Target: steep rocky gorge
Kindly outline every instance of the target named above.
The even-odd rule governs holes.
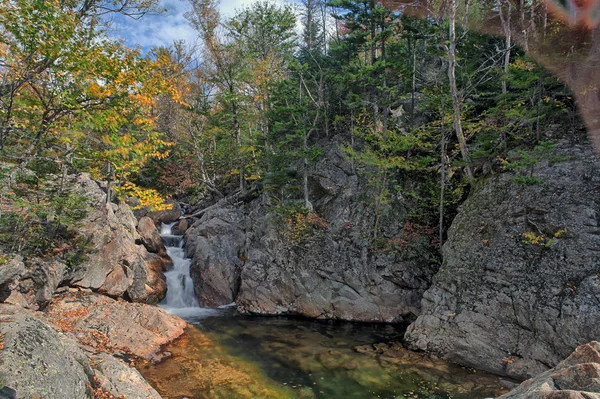
[[[285,232],[285,228],[267,208],[269,204],[265,196],[247,200],[224,201],[208,209],[186,232],[188,254],[193,257],[192,273],[200,300],[208,307],[237,301],[239,312],[253,314],[287,314],[360,321],[413,322],[406,333],[406,342],[411,348],[425,351],[445,359],[517,378],[526,378],[556,365],[578,346],[600,336],[598,321],[600,317],[600,232],[600,173],[600,163],[589,144],[573,144],[565,141],[558,144],[553,155],[531,169],[537,184],[518,184],[514,172],[496,173],[476,183],[451,226],[443,251],[442,267],[431,261],[435,255],[424,236],[407,238],[408,212],[412,204],[408,198],[394,198],[382,215],[383,237],[389,241],[403,243],[391,251],[375,248],[369,236],[375,217],[366,194],[367,182],[337,148],[331,148],[310,174],[310,191],[316,213],[328,222],[325,228],[314,228],[312,239],[291,243]]]
[[[407,238],[404,229],[411,203],[407,198],[395,198],[383,208],[380,217],[384,240],[397,239],[403,249],[385,251],[374,247],[371,233],[377,217],[373,209],[367,178],[356,173],[352,165],[337,146],[333,146],[313,169],[309,179],[309,184],[316,220],[305,227],[309,236],[303,239],[288,236],[289,226],[272,212],[266,195],[247,201],[223,201],[221,205],[209,209],[186,233],[186,250],[193,259],[191,271],[198,296],[204,306],[224,305],[235,301],[241,313],[276,315],[300,315],[314,318],[388,322],[400,322],[413,319],[419,312],[421,298],[437,268],[428,238],[422,236]]]

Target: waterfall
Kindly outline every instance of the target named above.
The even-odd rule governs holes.
[[[195,294],[193,281],[190,276],[190,271],[191,259],[187,258],[183,249],[184,241],[183,236],[176,235],[172,234],[172,229],[176,222],[174,223],[161,225],[160,233],[166,248],[167,253],[173,263],[173,268],[165,273],[167,285],[167,295],[160,305],[170,313],[177,315],[185,319],[196,318],[199,316],[204,316],[214,314],[216,310],[200,308]]]

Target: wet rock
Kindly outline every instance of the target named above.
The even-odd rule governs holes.
[[[138,222],[137,229],[141,237],[141,241],[147,250],[152,253],[165,253],[165,247],[163,243],[158,230],[152,219],[144,215]]]
[[[212,307],[229,304],[235,300],[239,283],[239,277],[242,265],[241,255],[246,242],[246,238],[244,230],[244,213],[235,209],[224,208],[217,209],[206,218],[202,223],[195,225],[186,235],[186,244],[187,254],[193,258],[190,270],[190,274],[194,282],[194,289],[201,305]]]
[[[2,387],[4,388],[0,389],[0,399],[17,399],[17,395],[16,391],[11,388],[7,387]]]
[[[565,143],[558,147],[554,155],[563,158],[562,162],[544,163],[535,167],[533,175],[541,180],[543,184],[526,186],[516,184],[512,173],[498,174],[478,183],[472,190],[449,229],[448,240],[443,248],[444,262],[431,287],[424,293],[421,314],[408,329],[405,338],[411,348],[429,352],[451,361],[522,379],[544,371],[557,364],[578,346],[600,336],[600,282],[597,250],[600,246],[600,162],[589,145],[572,145]]]
[[[600,343],[594,342],[578,347],[574,353],[554,368],[524,382],[514,390],[500,397],[500,399],[600,399]]]
[[[103,391],[108,392],[117,397],[123,397],[129,399],[160,399],[161,397],[155,389],[151,387],[135,368],[131,367],[122,361],[108,354],[99,354],[92,357],[92,361],[95,371],[95,380]]]
[[[173,226],[172,231],[174,235],[184,235],[187,230],[189,227],[189,223],[187,219],[181,219],[180,221]]]
[[[63,331],[74,334],[80,343],[96,351],[130,354],[151,361],[160,359],[162,350],[161,346],[171,342],[182,335],[188,324],[181,319],[170,315],[160,308],[146,304],[118,301],[102,295],[79,293],[68,293],[54,299],[47,312],[48,320]]]
[[[0,353],[0,369],[2,373],[2,384],[15,390],[17,398],[92,398],[88,376],[91,371],[85,355],[73,341],[56,331],[39,319],[23,311],[10,315],[0,314],[0,332],[3,336],[4,349]]]

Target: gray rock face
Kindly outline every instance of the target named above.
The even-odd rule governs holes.
[[[241,268],[243,264],[242,259],[246,243],[245,224],[245,213],[243,209],[227,208],[217,208],[186,232],[186,242],[187,254],[194,259],[189,272],[194,282],[194,287],[196,295],[203,306],[216,306],[228,304],[234,301],[238,291]]]
[[[600,343],[594,341],[579,347],[566,359],[560,363],[554,368],[524,382],[514,390],[500,397],[499,399],[594,399],[600,399]]]
[[[91,370],[85,355],[76,344],[63,335],[58,333],[40,320],[27,314],[18,313],[7,317],[3,315],[0,321],[0,332],[4,337],[4,349],[0,353],[0,369],[2,384],[13,389],[17,392],[17,398],[91,398],[92,394],[89,385],[88,374]]]
[[[339,149],[334,148],[314,167],[309,179],[310,195],[315,212],[306,222],[306,229],[295,234],[282,218],[276,217],[265,196],[240,204],[224,204],[210,209],[186,233],[186,250],[193,259],[191,272],[201,304],[211,306],[227,304],[236,300],[239,312],[255,314],[292,314],[318,318],[331,318],[348,320],[397,322],[412,318],[420,312],[420,299],[437,268],[430,261],[432,254],[427,236],[407,237],[405,231],[409,200],[402,198],[392,198],[392,203],[381,208],[380,223],[382,233],[379,239],[384,244],[376,248],[370,235],[376,223],[376,217],[372,203],[373,192],[366,179],[358,174]]]
[[[62,281],[66,270],[65,264],[56,260],[48,259],[32,258],[25,261],[19,256],[15,256],[9,260],[6,264],[0,267],[0,301],[22,306],[33,310],[44,309],[50,302],[54,293],[59,285]]]
[[[132,212],[124,202],[117,204],[104,204],[105,195],[96,183],[83,178],[79,183],[86,196],[97,202],[91,203],[94,208],[83,221],[80,232],[90,240],[90,253],[87,261],[69,273],[66,279],[71,286],[89,288],[96,292],[113,297],[125,296],[133,301],[151,303],[160,301],[166,293],[166,282],[162,272],[169,261],[165,254],[164,245],[149,238],[153,235],[151,231],[144,230],[145,237],[141,237],[136,228],[138,223]],[[151,253],[142,245],[136,242],[143,243],[158,251],[161,255]]]
[[[510,173],[493,176],[474,187],[468,199],[461,207],[449,231],[448,239],[443,249],[444,263],[423,298],[421,314],[404,335],[410,348],[427,351],[451,361],[518,378],[527,378],[556,365],[577,346],[600,337],[600,204],[600,162],[589,145],[558,148],[556,153],[570,160],[551,164],[543,164],[535,168],[534,175],[543,181],[542,185],[522,186],[515,183]]]

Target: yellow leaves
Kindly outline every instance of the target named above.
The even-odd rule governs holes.
[[[533,245],[542,245],[546,244],[546,240],[545,236],[542,235],[538,235],[532,232],[527,232],[522,234],[525,243]]]
[[[533,63],[520,58],[519,58],[514,61],[514,62],[510,64],[513,68],[521,70],[531,71],[535,69],[535,64]]]
[[[566,228],[562,229],[561,229],[554,233],[554,237],[556,238],[560,238],[564,236],[568,233],[568,229]]]
[[[527,232],[522,234],[523,239],[523,243],[527,244],[532,245],[542,246],[548,248],[555,244],[555,239],[563,238],[568,232],[567,228],[565,228],[557,231],[553,234],[553,238],[548,238],[542,234],[537,234],[533,232]]]
[[[152,211],[172,210],[173,205],[166,202],[164,198],[155,190],[140,187],[131,182],[127,182],[119,187],[115,187],[115,191],[119,194],[136,198],[141,202],[132,209],[140,209],[147,206]]]
[[[145,107],[152,107],[156,105],[156,97],[148,94],[144,94],[136,93],[135,94],[131,94],[131,98],[138,106]]]

